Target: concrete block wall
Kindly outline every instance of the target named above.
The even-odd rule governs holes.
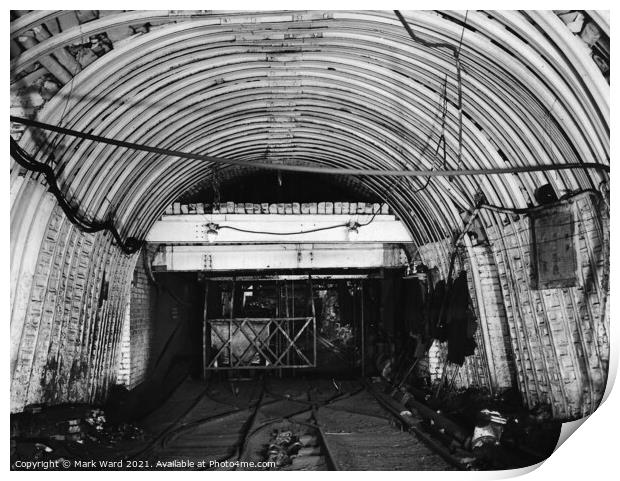
[[[119,355],[117,371],[117,378],[116,383],[123,386],[130,387],[131,352],[130,321],[130,296],[127,301],[124,318],[119,349]]]
[[[144,256],[148,255],[146,251],[142,251],[133,273],[130,303],[130,347],[131,351],[130,362],[130,381],[129,388],[133,389],[145,380],[148,373],[149,363],[151,359],[153,340],[156,290],[148,278],[144,263]]]
[[[572,206],[576,224],[574,239],[578,256],[578,286],[538,290],[532,288],[530,258],[531,243],[529,219],[525,217],[501,227],[487,229],[499,273],[510,332],[511,347],[514,354],[519,388],[524,402],[531,407],[544,404],[558,419],[576,419],[591,413],[598,405],[605,390],[609,357],[608,318],[605,314],[609,291],[607,261],[609,257],[608,246],[609,231],[608,216],[600,205],[588,197],[575,200]]]
[[[153,344],[155,315],[156,289],[149,279],[145,266],[145,256],[150,255],[145,249],[140,253],[132,276],[131,287],[128,297],[117,369],[117,382],[132,390],[146,380],[149,372],[149,365],[152,356]]]
[[[38,403],[56,404],[66,402],[96,402],[104,399],[110,385],[115,382],[120,336],[130,278],[136,256],[126,256],[113,244],[111,236],[103,232],[92,234],[82,233],[68,220],[52,196],[40,181],[14,171],[12,175],[11,192],[11,412],[20,412],[26,405]]]
[[[447,343],[444,343],[434,340],[429,349],[425,366],[428,371],[425,374],[429,375],[431,382],[434,383],[441,380],[445,365],[445,361],[447,354]]]
[[[175,202],[166,208],[164,215],[190,215],[210,213],[217,214],[307,214],[312,215],[316,214],[333,215],[349,214],[354,215],[371,215],[378,214],[387,215],[391,213],[389,206],[385,203],[349,202],[326,202],[298,203],[263,203],[259,204],[249,203],[230,202],[208,203],[197,203],[183,204],[179,202]]]

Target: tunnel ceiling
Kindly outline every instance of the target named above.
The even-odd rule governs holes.
[[[228,169],[216,172],[214,179],[210,178],[191,187],[178,200],[182,203],[191,203],[200,202],[209,203],[221,201],[260,203],[274,203],[291,202],[304,203],[326,201],[358,201],[372,203],[381,201],[379,197],[375,194],[361,181],[351,176],[324,175],[289,172],[278,172],[262,170],[245,169]]]
[[[385,169],[463,169],[589,162],[609,165],[609,84],[582,41],[554,12],[454,12],[401,12],[421,42],[411,37],[393,11],[196,12],[102,11],[76,23],[67,22],[67,11],[21,12],[12,22],[12,92],[23,104],[21,112],[48,123],[108,137],[187,152],[248,161],[338,167]],[[169,203],[211,182],[212,164],[135,151],[14,125],[22,147],[36,158],[53,166],[67,199],[91,220],[112,217],[123,235],[143,238]],[[533,201],[534,188],[549,182],[558,194],[599,185],[602,175],[593,169],[504,175],[420,178],[358,177],[365,190],[392,205],[420,244],[444,237],[462,222],[459,212],[472,207],[475,193],[481,190],[492,203],[523,207]],[[49,100],[42,107],[28,110],[29,95],[44,69],[62,89],[48,92]],[[461,76],[462,112],[458,109],[459,83],[454,49],[458,49]],[[98,56],[86,62],[81,47],[88,43]],[[610,32],[600,15],[592,15],[604,36]],[[220,164],[219,171],[231,170],[229,176],[249,174]],[[459,129],[462,124],[462,153],[459,159]],[[130,28],[130,36],[108,44]],[[426,45],[430,42],[441,42],[452,47]],[[15,165],[11,175],[24,175]],[[429,214],[435,222],[419,222]]]

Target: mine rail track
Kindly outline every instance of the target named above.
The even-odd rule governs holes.
[[[186,411],[131,459],[145,461],[150,469],[244,470],[249,469],[294,470],[441,470],[468,469],[467,461],[456,456],[439,442],[415,426],[415,420],[407,422],[385,396],[360,381],[338,381],[331,379],[281,381],[272,379],[208,387],[199,393]],[[275,463],[269,466],[262,464],[268,461]]]

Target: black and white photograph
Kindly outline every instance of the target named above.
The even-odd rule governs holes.
[[[145,10],[176,5],[166,2],[131,10],[16,10],[10,1],[10,196],[5,223],[9,272],[5,307],[9,314],[10,468],[11,472],[152,471],[268,472],[283,471],[488,471],[517,474],[533,470],[580,436],[578,425],[599,419],[616,372],[610,314],[610,10],[527,9],[481,10],[466,1],[438,11],[410,2],[407,9],[378,10],[379,2],[326,11],[289,3],[233,9],[224,2],[206,3],[207,10]],[[564,457],[565,479],[574,464],[599,463],[594,445],[614,443],[618,419],[612,408],[605,411],[610,438],[582,437],[580,456]]]

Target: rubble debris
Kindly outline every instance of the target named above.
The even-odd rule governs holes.
[[[90,49],[99,57],[110,51],[113,47],[112,43],[108,37],[105,33],[101,33],[90,37]]]
[[[56,82],[55,82],[51,76],[46,76],[48,77],[42,79],[42,84],[40,88],[40,93],[42,98],[47,101],[51,99],[60,89],[60,85]]]
[[[584,22],[584,16],[582,12],[576,11],[556,11],[556,13],[559,17],[566,25],[572,33],[577,34],[582,30]]]
[[[74,54],[79,64],[84,68],[94,62],[98,58],[96,54],[89,48],[81,46],[74,49]]]
[[[293,435],[291,431],[281,431],[275,430],[272,434],[272,440],[269,445],[267,455],[268,453],[267,461],[275,463],[275,466],[279,468],[291,464],[291,454],[296,453],[302,445]]]
[[[75,13],[80,24],[86,23],[96,19],[99,17],[99,11],[95,10],[76,10]]]
[[[409,394],[404,388],[397,389],[392,386],[391,396],[398,400],[413,412],[415,417],[422,420],[421,425],[443,440],[450,450],[467,451],[477,459],[470,467],[477,469],[504,469],[528,466],[546,459],[555,449],[562,423],[552,421],[551,409],[549,405],[541,404],[528,411],[522,404],[518,393],[513,390],[500,391],[492,395],[485,389],[477,389],[471,388],[452,391],[440,399],[430,396],[423,390],[408,385]]]
[[[588,47],[592,48],[599,40],[601,36],[601,33],[598,27],[592,22],[586,23],[581,32],[580,35],[581,38]]]
[[[102,453],[120,443],[144,439],[145,435],[141,427],[128,423],[113,424],[108,422],[105,412],[100,408],[84,405],[64,405],[45,407],[38,405],[26,406],[24,412],[11,416],[11,460],[44,460],[79,459],[83,456],[90,456],[95,451]]]
[[[307,433],[297,435],[292,431],[288,429],[277,429],[272,432],[270,442],[267,449],[267,453],[266,462],[274,462],[276,469],[284,469],[288,467],[295,469],[301,469],[304,467],[310,467],[318,465],[322,459],[321,454],[321,449],[318,442],[318,438],[315,434]]]
[[[501,437],[503,431],[503,427],[506,423],[507,419],[498,412],[487,409],[484,409],[479,412],[478,418],[471,441],[472,447],[475,450],[484,446],[485,445],[499,445]]]

